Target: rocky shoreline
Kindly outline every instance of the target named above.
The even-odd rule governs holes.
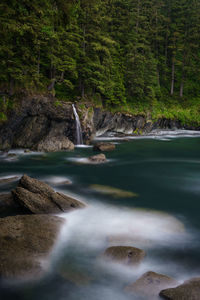
[[[56,192],[47,184],[24,174],[19,180],[17,187],[10,193],[0,195],[0,215],[3,211],[4,216],[0,218],[0,253],[1,257],[0,266],[0,279],[16,279],[31,280],[41,278],[48,271],[49,265],[49,257],[58,239],[59,233],[63,225],[66,221],[62,217],[62,213],[86,207],[85,203],[81,202],[66,195]],[[173,300],[199,300],[200,278],[193,278],[181,284],[177,280],[166,275],[149,271],[144,274],[135,281],[124,287],[124,293],[130,296],[137,297],[148,300],[157,299],[158,295],[164,299]],[[118,245],[108,247],[100,257],[105,262],[111,262],[137,269],[142,264],[144,259],[147,254],[144,250],[130,246],[124,245],[124,237],[118,237]],[[9,179],[16,181],[16,176]],[[9,182],[7,178],[2,184]],[[61,214],[57,217],[53,214]]]
[[[5,151],[14,148],[22,148],[37,151],[43,151],[47,152],[67,150],[73,150],[76,143],[76,129],[75,118],[73,113],[72,104],[68,102],[61,102],[57,103],[55,98],[41,96],[40,97],[24,98],[16,108],[9,113],[7,121],[0,124],[0,150]],[[87,105],[83,106],[77,103],[76,107],[81,121],[84,143],[89,143],[96,136],[100,136],[110,131],[125,135],[148,133],[155,129],[183,129],[200,130],[191,126],[183,126],[179,120],[161,119],[154,122],[141,115],[134,116],[129,114],[117,113],[113,113]]]
[[[11,193],[5,194],[0,194],[0,214],[3,213],[4,217],[0,218],[0,254],[1,258],[0,265],[0,278],[16,278],[31,279],[42,276],[46,270],[44,267],[44,260],[48,261],[48,257],[56,242],[61,228],[65,221],[62,217],[54,215],[64,212],[68,212],[80,208],[84,208],[85,204],[77,200],[63,194],[55,192],[49,185],[36,179],[23,175],[19,181],[17,186]]]
[[[62,217],[62,212],[68,212],[86,207],[84,203],[63,194],[56,192],[47,184],[24,174],[21,178],[15,177],[1,179],[0,185],[14,181],[18,181],[17,187],[9,193],[0,195],[0,215],[0,279],[29,279],[40,278],[48,269],[48,259],[57,241],[61,229],[65,221]],[[62,103],[62,105],[56,105],[53,99],[41,98],[33,98],[31,102],[23,101],[21,106],[10,114],[8,121],[0,126],[0,150],[6,151],[12,148],[21,148],[47,152],[52,151],[73,150],[76,142],[76,126],[71,103]],[[161,119],[154,123],[148,120],[143,115],[133,116],[119,113],[115,114],[87,106],[83,111],[77,104],[77,109],[80,115],[82,125],[84,142],[89,144],[94,137],[113,131],[122,135],[127,135],[140,132],[147,133],[156,128],[169,129],[182,128],[181,122],[175,120]],[[148,271],[135,281],[128,284],[124,288],[124,292],[131,296],[149,300],[153,300],[159,296],[169,300],[199,300],[200,290],[200,278],[193,278],[181,284],[177,280],[166,275]],[[109,261],[136,268],[142,263],[146,253],[141,249],[124,245],[124,237],[118,240],[117,245],[108,247],[100,257],[105,261]],[[115,150],[115,144],[100,142],[93,146],[94,152],[101,152],[87,158],[87,163],[93,164],[106,163],[106,157],[102,152]],[[104,187],[104,193],[118,193],[119,191]],[[100,189],[99,185],[93,188]],[[187,127],[187,129],[200,129]]]

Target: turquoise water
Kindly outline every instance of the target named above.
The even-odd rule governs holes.
[[[82,163],[82,158],[87,157],[93,154],[92,148],[78,148],[73,152],[69,152],[42,154],[20,154],[15,158],[9,160],[3,155],[0,159],[0,177],[26,174],[47,182],[58,191],[71,194],[88,203],[87,209],[64,215],[67,220],[67,224],[63,231],[57,248],[52,258],[52,270],[41,282],[1,285],[0,292],[2,299],[29,300],[43,299],[94,300],[103,299],[108,300],[115,299],[119,300],[138,299],[124,293],[123,288],[134,281],[145,272],[150,270],[172,276],[181,281],[200,274],[200,220],[199,216],[200,202],[200,137],[187,138],[175,138],[167,140],[143,139],[135,139],[129,142],[118,142],[115,151],[107,153],[108,162],[101,165],[90,165]],[[137,236],[134,246],[143,248],[147,254],[146,258],[139,269],[124,267],[116,264],[105,264],[98,259],[109,244],[109,237],[132,234]],[[108,186],[132,192],[139,196],[130,198],[122,197],[118,198],[94,189],[95,184]],[[0,186],[0,192],[5,192],[15,187],[16,182],[8,185]],[[68,185],[61,182],[68,179],[72,182]]]

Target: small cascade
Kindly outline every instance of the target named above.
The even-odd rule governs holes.
[[[83,145],[83,142],[82,131],[79,117],[74,104],[72,104],[72,106],[75,118],[76,124],[76,139],[77,145]]]

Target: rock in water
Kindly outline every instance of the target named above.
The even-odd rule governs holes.
[[[176,287],[163,290],[159,294],[162,298],[170,300],[199,300],[200,298],[200,278],[194,278],[184,282],[183,284]]]
[[[60,228],[63,223],[64,219],[55,216],[41,215],[23,215],[19,216],[13,216],[0,219],[0,258],[1,256],[0,265],[0,278],[27,278],[25,279],[36,278],[44,273],[44,259],[47,259],[57,238]]]
[[[47,136],[38,144],[37,149],[38,151],[51,152],[61,151],[65,150],[69,151],[74,150],[74,144],[66,137],[51,137]]]
[[[103,154],[97,154],[99,155],[92,156],[88,158],[90,162],[95,163],[95,164],[102,163],[106,162],[106,156]]]
[[[60,193],[56,192],[48,185],[36,179],[30,177],[25,175],[20,179],[18,187],[14,190],[12,192],[15,202],[28,212],[30,213],[39,214],[58,213],[68,211],[76,208],[80,208],[85,207],[85,204],[77,200]]]
[[[97,143],[93,146],[93,150],[96,151],[111,151],[115,150],[116,146],[115,148],[115,144],[111,143],[106,143],[100,142],[102,143]]]
[[[115,198],[129,198],[136,197],[139,195],[130,191],[127,191],[120,189],[114,187],[101,185],[97,184],[92,184],[94,185],[90,185],[90,188],[95,191],[104,194],[112,196]]]
[[[133,247],[125,246],[114,246],[106,249],[106,250],[104,253],[104,257],[111,260],[128,265],[137,265],[140,263],[141,263],[145,256],[145,251],[141,249]]]
[[[158,296],[159,293],[161,289],[168,287],[176,286],[178,283],[176,280],[165,275],[160,274],[150,271],[141,276],[137,281],[131,284],[125,288],[125,292],[132,294],[138,295],[150,300],[155,299],[154,297]]]

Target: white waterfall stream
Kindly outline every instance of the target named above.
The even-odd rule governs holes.
[[[72,106],[75,118],[76,124],[76,141],[77,145],[83,145],[83,142],[82,131],[79,117],[74,104],[72,104]]]

